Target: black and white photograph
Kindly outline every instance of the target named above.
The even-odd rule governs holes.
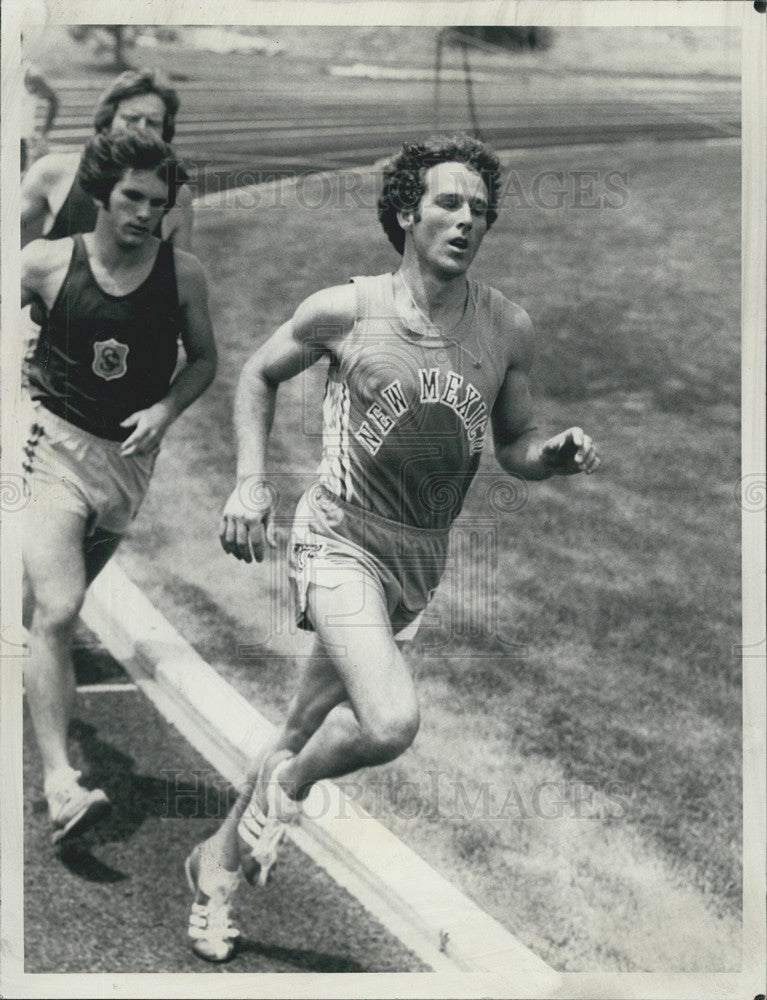
[[[767,12],[758,0],[551,0],[356,4],[346,0],[83,3],[9,0],[2,22],[2,372],[1,873],[2,997],[437,997],[763,1000],[767,990],[765,912],[765,333]]]

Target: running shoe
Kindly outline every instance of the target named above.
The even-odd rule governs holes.
[[[100,789],[86,789],[79,784],[82,773],[73,770],[59,783],[45,789],[50,819],[54,828],[50,838],[53,845],[81,836],[86,830],[109,815],[112,807],[107,795]]]
[[[280,846],[290,823],[297,822],[300,815],[300,805],[286,794],[279,784],[278,775],[293,755],[291,751],[283,750],[269,755],[261,764],[250,801],[238,824],[237,835],[241,865],[244,876],[251,885],[265,886],[271,877],[277,861]]]
[[[231,872],[211,863],[209,859],[203,857],[203,843],[194,848],[185,862],[186,879],[195,897],[189,915],[188,935],[192,940],[192,950],[199,957],[210,962],[224,962],[231,958],[236,949],[236,941],[241,933],[232,920],[231,903],[240,881],[239,871]]]

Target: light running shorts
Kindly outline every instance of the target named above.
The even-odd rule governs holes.
[[[22,460],[25,482],[31,503],[42,515],[63,510],[82,516],[86,523],[86,535],[91,535],[97,528],[115,534],[123,534],[138,511],[149,485],[157,454],[122,456],[120,452],[121,443],[97,437],[57,416],[38,403],[32,405],[31,425]]]
[[[449,528],[430,530],[400,524],[341,500],[319,484],[314,484],[299,500],[288,545],[288,571],[295,604],[296,622],[301,629],[314,630],[307,614],[307,592],[310,584],[332,589],[353,579],[359,583],[361,602],[367,587],[375,588],[383,597],[394,633],[399,640],[412,639],[417,631],[420,619],[445,570],[449,539]]]

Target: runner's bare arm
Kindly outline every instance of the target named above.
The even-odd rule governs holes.
[[[49,204],[48,193],[55,183],[59,173],[57,168],[55,155],[51,154],[40,158],[31,165],[22,180],[20,194],[20,213],[22,226],[29,226],[43,220],[48,211]]]
[[[163,239],[171,243],[180,250],[192,251],[193,206],[193,196],[189,188],[185,186],[178,189],[175,205],[164,218],[162,224]]]
[[[37,245],[40,241],[36,241],[23,248],[21,256],[21,308],[29,305],[38,294],[38,289],[41,276],[39,253]]]
[[[40,236],[40,232],[47,219],[53,219],[63,205],[76,176],[80,160],[79,153],[51,153],[35,161],[22,179],[21,190],[21,242],[25,244]]]
[[[224,508],[219,533],[223,549],[248,563],[254,558],[260,562],[263,557],[264,527],[269,545],[275,544],[272,520],[273,493],[265,482],[266,453],[275,410],[278,386],[317,361],[351,330],[356,316],[356,290],[352,284],[325,289],[309,297],[300,305],[291,319],[285,323],[253,354],[244,367],[236,390],[234,418],[238,446],[237,483]]]
[[[496,458],[505,471],[528,480],[542,480],[554,475],[567,475],[581,472],[592,473],[599,467],[600,461],[591,438],[579,427],[573,427],[545,441],[539,440],[536,435],[537,428],[533,420],[533,407],[529,381],[529,375],[534,355],[534,342],[532,326],[526,313],[520,309],[516,318],[517,342],[518,346],[514,363],[510,366],[492,411],[492,425]]]
[[[144,453],[156,450],[171,423],[204,392],[214,378],[217,364],[217,353],[208,308],[207,285],[202,267],[196,257],[182,251],[174,251],[180,304],[184,320],[182,338],[186,354],[186,363],[175,378],[166,396],[153,406],[132,414],[122,422],[122,426],[135,428],[120,448],[123,454]]]
[[[64,278],[71,253],[72,239],[49,241],[40,239],[27,244],[21,251],[21,308],[27,306],[36,298],[40,299],[49,309],[53,303]]]
[[[356,290],[351,284],[322,290],[307,298],[297,309],[293,316],[276,331],[250,358],[243,369],[236,392],[234,417],[238,444],[237,478],[262,474],[265,466],[266,445],[272,422],[278,385],[296,375],[314,363],[352,328],[356,311]]]

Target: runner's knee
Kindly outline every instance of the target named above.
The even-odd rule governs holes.
[[[34,630],[59,631],[73,627],[84,601],[84,589],[73,587],[67,588],[59,581],[57,586],[46,585],[34,589],[34,610],[31,625]]]
[[[407,750],[415,738],[420,724],[420,715],[417,705],[391,712],[374,723],[363,724],[363,737],[368,751],[373,759],[378,763],[394,760]]]

